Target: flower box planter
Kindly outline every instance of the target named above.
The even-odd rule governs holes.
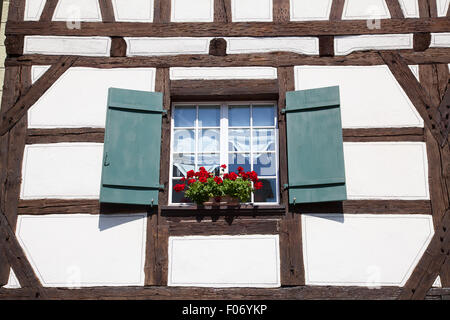
[[[216,207],[221,206],[236,207],[240,206],[240,202],[238,198],[233,198],[229,196],[225,196],[221,197],[220,196],[218,197],[209,198],[211,199],[208,201],[203,203],[204,206],[211,206]]]

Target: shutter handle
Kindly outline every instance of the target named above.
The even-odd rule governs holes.
[[[108,154],[109,153],[105,152],[104,165],[105,166],[109,166],[110,164],[110,162],[108,160]]]

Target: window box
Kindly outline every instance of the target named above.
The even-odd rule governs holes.
[[[237,216],[281,216],[285,214],[287,208],[283,205],[263,205],[243,204],[235,206],[229,206],[225,205],[215,206],[209,206],[205,205],[201,206],[193,205],[175,205],[161,206],[161,211],[162,215],[167,216]]]

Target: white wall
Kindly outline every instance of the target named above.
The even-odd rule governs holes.
[[[30,109],[28,113],[28,124],[30,128],[49,128],[72,127],[104,127],[105,125],[108,88],[115,87],[138,90],[150,91],[154,91],[155,75],[155,68],[124,68],[102,69],[79,67],[72,67],[61,76],[52,86]],[[45,67],[32,67],[34,77],[39,76],[43,71]]]
[[[347,194],[349,199],[380,199],[429,200],[428,169],[426,146],[424,142],[370,142],[358,143],[346,142],[344,145],[344,153],[346,177]]]
[[[55,143],[53,144],[44,144],[26,145],[25,147],[22,171],[21,199],[58,198],[63,198],[68,199],[75,198],[98,199],[99,195],[103,152],[103,144],[99,143]]]
[[[445,17],[448,10],[450,4],[450,0],[437,0],[437,5],[438,17]]]
[[[317,214],[312,215],[302,215],[302,229],[305,276],[306,285],[332,285],[377,287],[378,286],[404,286],[432,238],[434,231],[431,215],[385,215]]]
[[[328,20],[330,13],[333,0],[313,0],[315,1],[307,0],[290,0],[290,20],[293,21],[319,20]]]
[[[344,6],[342,19],[375,19],[385,19],[390,18],[389,10],[384,0],[363,0],[365,1],[357,0],[346,0]]]
[[[175,80],[188,79],[192,80],[199,79],[209,80],[216,79],[277,79],[277,69],[270,67],[226,67],[222,68],[208,67],[190,67],[186,68],[182,67],[176,67],[174,68],[170,68],[170,79]]]
[[[231,0],[232,18],[232,22],[243,22],[256,21],[267,22],[272,21],[273,11],[273,5],[272,0]]]
[[[423,121],[417,112],[414,106],[396,80],[386,65],[377,66],[295,66],[295,90],[300,90],[339,85],[341,102],[342,124],[344,128],[371,128],[394,127],[423,127]]]
[[[156,38],[146,38],[141,37],[137,38],[131,37],[124,37],[127,44],[127,56],[151,56],[168,55],[191,54],[209,54],[209,43],[212,38],[198,38],[178,37]]]
[[[25,3],[25,7],[24,20],[27,21],[38,21],[44,8],[46,1],[47,0],[26,0]]]
[[[171,22],[214,22],[214,0],[171,0]]]
[[[400,5],[402,9],[403,15],[404,13],[405,18],[419,18],[420,15],[419,12],[418,0],[399,0]]]
[[[168,286],[230,287],[280,287],[279,235],[243,235],[241,236],[203,236],[169,237],[169,249]]]
[[[69,55],[92,56],[110,56],[111,39],[107,37],[74,37],[52,36],[25,36],[24,41],[24,47],[23,54],[36,54],[59,55]]]
[[[450,47],[450,33],[432,33],[431,36],[431,40],[430,47]]]
[[[89,21],[91,22],[102,21],[101,12],[98,0],[59,0],[54,13],[52,21]]]
[[[16,233],[19,241],[37,276],[44,286],[49,287],[123,286],[144,286],[145,241],[146,243],[146,213],[142,214],[110,215],[87,215],[83,214],[34,216],[19,216]]]
[[[284,51],[293,52],[301,54],[318,55],[319,53],[319,41],[317,37],[302,37],[264,38],[251,38],[247,37],[245,38],[234,37],[225,39],[227,42],[227,54],[235,54],[261,52],[271,52]]]
[[[336,55],[348,55],[354,51],[367,50],[384,49],[382,50],[391,49],[413,49],[413,34],[389,34],[387,35],[368,35],[346,36],[336,36],[334,40],[335,52]]]
[[[121,22],[153,22],[154,6],[154,0],[133,0],[133,5],[130,5],[130,0],[112,0],[113,8],[116,21]]]

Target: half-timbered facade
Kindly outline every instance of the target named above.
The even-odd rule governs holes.
[[[442,299],[450,296],[449,127],[450,9],[448,0],[11,0],[3,5],[6,56],[0,120],[0,298],[88,299],[107,298],[142,299]],[[194,206],[172,188],[191,169],[217,170],[222,163],[233,171],[239,166],[258,172],[264,188],[254,192],[249,203],[220,207]]]

